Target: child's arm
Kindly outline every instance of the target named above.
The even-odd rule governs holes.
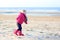
[[[27,19],[26,15],[24,15],[25,19],[24,23],[25,22],[27,25]]]
[[[27,24],[27,17],[26,17],[24,22]]]
[[[27,21],[23,21],[25,22],[26,25],[27,23]]]

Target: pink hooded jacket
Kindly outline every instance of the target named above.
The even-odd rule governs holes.
[[[24,21],[27,25],[27,20],[25,19],[27,19],[25,14],[24,13],[20,13],[16,19],[17,21],[17,23],[22,24]]]

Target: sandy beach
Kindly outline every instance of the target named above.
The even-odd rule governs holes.
[[[0,18],[0,40],[60,40],[60,16],[27,16],[28,18],[28,24],[23,23],[22,25],[23,29],[22,29],[24,34],[26,35],[24,36],[22,36],[22,37],[14,35],[13,32],[17,27],[16,23],[16,19],[17,15],[2,15],[1,13]]]

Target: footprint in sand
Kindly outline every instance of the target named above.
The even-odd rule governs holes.
[[[50,38],[49,35],[46,35],[45,39],[46,38]]]
[[[29,31],[33,31],[31,28],[30,30],[26,30]]]
[[[27,34],[25,35],[29,38],[34,38],[35,36],[31,34]]]
[[[21,39],[23,38],[19,36],[18,38]]]
[[[55,34],[53,35],[60,38],[60,35],[59,34]]]
[[[43,32],[38,32],[41,33],[45,33]]]

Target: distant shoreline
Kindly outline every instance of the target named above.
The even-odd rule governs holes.
[[[60,12],[27,12],[26,14],[28,15],[35,16],[60,16]],[[0,14],[5,15],[18,15],[18,12],[3,12],[1,13],[0,11]]]

